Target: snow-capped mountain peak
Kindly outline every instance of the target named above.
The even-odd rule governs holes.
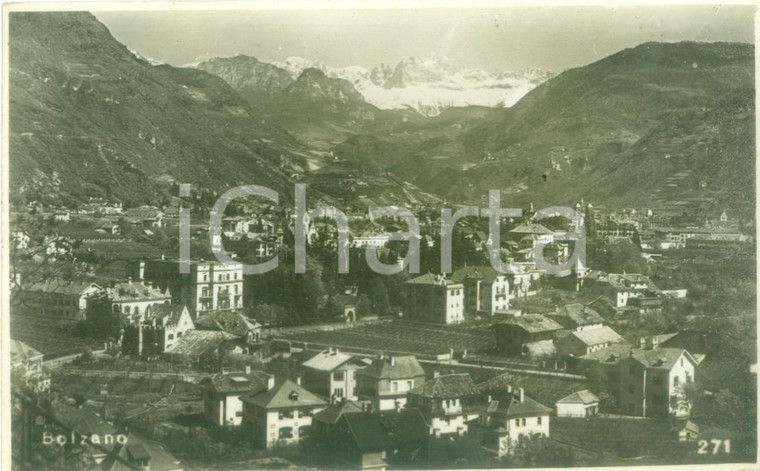
[[[552,76],[550,72],[534,68],[529,68],[519,72],[504,71],[496,73],[474,68],[456,69],[447,58],[433,55],[423,58],[411,58],[403,60],[394,66],[381,64],[369,70],[363,66],[333,67],[321,61],[292,56],[272,64],[286,71],[296,80],[304,70],[311,68],[320,69],[327,77],[345,79],[352,83],[366,101],[382,109],[395,109],[412,108],[425,115],[434,116],[449,107],[474,105],[494,107],[509,107],[536,86]]]

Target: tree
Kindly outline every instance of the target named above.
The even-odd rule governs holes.
[[[562,446],[550,438],[536,434],[529,436],[521,436],[511,454],[506,456],[505,459],[509,464],[519,467],[571,467],[575,460],[574,454],[571,449]]]

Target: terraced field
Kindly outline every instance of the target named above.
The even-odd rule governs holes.
[[[491,350],[496,347],[493,335],[488,329],[459,326],[401,323],[389,323],[368,325],[332,331],[308,331],[278,334],[277,338],[338,347],[401,353],[433,355],[448,353],[451,348],[460,353],[464,350],[473,353]]]

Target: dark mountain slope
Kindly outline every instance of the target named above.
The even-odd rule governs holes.
[[[12,193],[18,189],[34,199],[45,181],[60,181],[58,188],[62,199],[99,195],[114,195],[129,204],[151,201],[161,192],[151,179],[166,174],[179,181],[199,184],[219,193],[228,186],[245,183],[257,183],[292,192],[290,180],[279,168],[281,153],[293,148],[294,140],[282,129],[266,124],[240,96],[221,79],[202,71],[164,66],[153,66],[138,58],[112,36],[90,13],[11,13],[10,18],[10,152]]]
[[[452,201],[478,201],[491,189],[500,189],[514,203],[567,204],[583,198],[615,204],[648,204],[654,207],[690,203],[747,204],[743,207],[750,212],[754,186],[754,47],[748,44],[687,42],[670,44],[648,43],[629,49],[589,65],[564,72],[532,90],[512,108],[499,111],[458,136],[454,132],[444,147],[411,143],[405,148],[408,159],[394,169],[427,191],[447,196]],[[377,162],[370,149],[364,149],[366,159]]]

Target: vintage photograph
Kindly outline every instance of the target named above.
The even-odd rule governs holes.
[[[14,470],[417,470],[694,465],[697,470],[733,462],[737,470],[757,467],[757,338],[755,5],[588,5],[337,3],[279,5],[256,3],[4,4],[2,372],[5,467]]]

